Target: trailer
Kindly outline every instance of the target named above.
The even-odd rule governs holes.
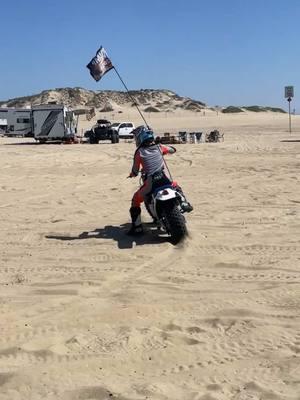
[[[8,109],[6,108],[0,108],[0,132],[4,133],[4,135],[7,131],[7,119]]]
[[[0,124],[6,136],[32,136],[31,110],[30,108],[0,108]]]
[[[48,141],[74,141],[77,131],[77,126],[78,118],[76,118],[74,112],[63,105],[55,104],[49,104],[45,105],[32,106],[32,123],[34,138],[41,143],[44,143]]]
[[[7,125],[7,129],[6,136],[29,136],[32,134],[31,115],[31,109],[19,108],[9,108],[8,111]]]

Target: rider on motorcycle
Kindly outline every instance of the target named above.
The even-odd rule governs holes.
[[[177,150],[172,146],[167,146],[155,143],[155,140],[153,132],[149,127],[143,126],[139,126],[132,132],[134,136],[137,148],[134,155],[133,166],[129,178],[136,177],[142,166],[143,178],[143,185],[134,193],[131,204],[130,212],[132,223],[132,225],[128,233],[130,235],[140,234],[143,233],[143,229],[141,221],[141,203],[145,200],[145,196],[152,192],[153,185],[158,186],[169,184],[182,192],[176,182],[171,182],[164,172],[165,163],[163,157],[166,154],[174,154]],[[184,202],[181,206],[185,211],[190,212],[193,208],[188,202]]]

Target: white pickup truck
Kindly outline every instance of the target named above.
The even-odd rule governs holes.
[[[110,127],[110,129],[112,129],[116,131],[121,139],[132,139],[133,137],[132,132],[135,128],[134,124],[130,122],[123,122],[121,123],[113,123]]]

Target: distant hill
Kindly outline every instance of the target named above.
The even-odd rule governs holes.
[[[0,102],[0,106],[5,107],[27,107],[32,105],[45,104],[52,102],[61,103],[73,108],[90,108],[116,110],[126,106],[134,107],[134,102],[143,109],[149,108],[158,111],[172,111],[179,108],[185,110],[200,111],[207,106],[203,102],[186,97],[182,97],[171,91],[167,90],[161,90],[145,89],[130,91],[131,98],[126,92],[120,91],[94,91],[81,88],[57,88],[43,91],[39,94],[23,97],[15,98]]]
[[[139,90],[133,90],[128,93],[123,91],[93,91],[78,87],[72,88],[60,88],[45,90],[40,93],[31,96],[19,97],[0,102],[0,107],[29,107],[33,105],[45,104],[55,102],[59,104],[63,104],[74,109],[89,109],[94,108],[100,111],[106,112],[111,111],[121,111],[125,107],[134,107],[135,103],[140,107],[142,111],[151,112],[172,112],[178,109],[195,112],[200,112],[204,109],[208,108],[204,102],[187,97],[183,97],[170,90],[143,89]],[[220,111],[223,113],[241,113],[246,111],[257,112],[265,112],[267,111],[285,113],[282,108],[255,106],[231,106],[219,108],[221,107],[209,107],[213,111]]]

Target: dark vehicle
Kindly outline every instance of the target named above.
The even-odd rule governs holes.
[[[217,130],[213,130],[215,131],[211,131],[208,135],[207,133],[206,136],[205,141],[210,143],[213,142],[219,142],[224,141],[224,134],[221,133]]]
[[[99,119],[98,121],[97,119],[97,124],[95,125],[89,130],[84,133],[84,137],[89,139],[90,144],[97,144],[102,140],[108,140],[112,142],[110,143],[118,143],[119,141],[119,136],[117,132],[115,130],[111,129],[111,125],[110,121],[103,119]]]

